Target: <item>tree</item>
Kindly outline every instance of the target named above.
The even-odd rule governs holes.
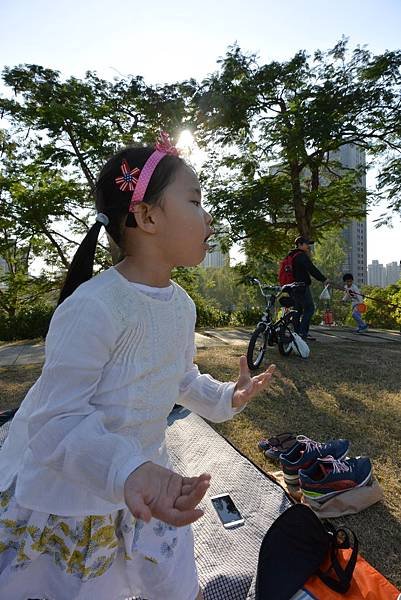
[[[368,308],[367,313],[367,320],[369,324],[375,327],[393,329],[400,329],[401,325],[401,280],[400,282],[383,288],[379,288],[372,286],[367,286],[363,289],[363,293],[370,297],[365,299]]]
[[[135,142],[153,143],[161,126],[176,134],[182,126],[194,85],[192,81],[162,86],[147,86],[141,77],[127,77],[108,82],[89,71],[83,80],[73,77],[63,80],[59,72],[35,64],[3,69],[3,81],[14,96],[0,98],[0,112],[8,124],[7,130],[0,133],[0,150],[2,161],[0,173],[0,229],[1,233],[0,254],[7,262],[9,271],[6,276],[8,292],[3,292],[2,309],[14,314],[21,302],[29,302],[34,278],[27,273],[34,258],[41,258],[59,277],[41,276],[42,285],[46,280],[49,288],[60,285],[62,273],[68,268],[72,252],[88,229],[90,221],[94,218],[94,195],[96,176],[101,165],[118,148]],[[111,264],[111,258],[107,246],[100,243],[97,254],[97,269]]]
[[[312,57],[302,50],[287,62],[258,65],[255,55],[245,55],[238,46],[231,47],[220,63],[220,70],[204,81],[197,98],[197,119],[200,143],[208,143],[212,149],[205,173],[208,197],[218,217],[229,221],[233,240],[252,240],[252,244],[281,254],[296,233],[319,239],[326,229],[343,225],[351,219],[364,216],[368,199],[362,184],[365,168],[347,169],[339,165],[337,153],[342,146],[352,144],[365,151],[384,152],[386,148],[401,148],[393,139],[398,126],[394,114],[400,115],[399,86],[401,52],[397,51],[374,56],[364,48],[357,48],[350,53],[344,39],[328,52],[316,51]]]
[[[338,229],[333,229],[324,233],[322,238],[316,246],[315,251],[313,256],[313,260],[316,265],[334,285],[343,286],[342,278],[343,272],[343,266],[346,256],[345,241]],[[351,312],[350,303],[346,303],[342,302],[343,292],[333,287],[330,289],[331,299],[329,303],[330,307],[333,311],[335,322],[338,324],[345,324]],[[322,284],[313,280],[312,286],[312,290],[315,300],[317,300],[322,290]],[[315,319],[316,324],[321,321],[321,311],[318,310]],[[319,300],[318,305],[322,307],[322,302]]]
[[[323,272],[330,281],[339,283],[342,286],[343,265],[346,257],[345,242],[340,230],[332,229],[324,233],[320,242],[316,244],[313,259],[318,268]]]
[[[197,282],[197,289],[202,296],[210,301],[223,311],[230,313],[238,310],[242,310],[254,306],[263,306],[263,300],[255,286],[246,285],[242,280],[243,279],[241,271],[236,267],[225,266],[220,268],[206,268],[198,267],[195,271],[195,275]]]

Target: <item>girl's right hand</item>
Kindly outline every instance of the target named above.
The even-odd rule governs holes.
[[[182,526],[187,525],[197,520],[204,514],[202,510],[196,508],[209,487],[211,476],[206,474],[190,478],[182,476],[168,469],[151,462],[143,464],[129,475],[124,486],[124,493],[125,501],[129,509],[134,516],[147,522],[153,517],[174,526]]]

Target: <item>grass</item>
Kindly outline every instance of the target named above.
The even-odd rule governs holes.
[[[281,357],[274,348],[271,353],[277,366],[277,372],[269,391],[262,394],[232,421],[211,425],[265,471],[270,473],[277,470],[276,464],[267,460],[257,448],[258,439],[284,431],[292,431],[322,441],[335,437],[344,437],[351,441],[351,456],[368,455],[372,460],[375,476],[384,490],[384,500],[358,514],[332,520],[336,526],[345,525],[353,529],[359,538],[361,554],[399,588],[401,587],[401,489],[400,477],[401,467],[401,344],[373,344],[362,348],[355,344],[320,344],[316,343],[312,348],[312,357],[306,362],[295,356]],[[197,360],[200,370],[222,380],[235,379],[238,371],[238,357],[244,349],[237,348],[213,348],[198,352]]]
[[[3,346],[19,346],[28,344],[31,345],[38,343],[43,342],[43,337],[37,337],[39,338],[28,339],[9,341],[0,340],[0,348]]]
[[[40,375],[43,366],[36,364],[31,365],[0,367],[0,411],[6,410],[18,407],[29,389]]]
[[[212,426],[267,472],[274,472],[278,467],[264,458],[257,448],[258,439],[283,431],[294,431],[322,441],[334,437],[346,437],[352,441],[351,455],[368,455],[372,460],[376,477],[383,488],[385,500],[356,515],[333,520],[337,526],[342,524],[352,528],[359,538],[361,552],[367,560],[397,586],[401,588],[401,485],[400,481],[401,465],[401,344],[371,344],[360,347],[356,344],[316,344],[312,348],[312,357],[306,362],[294,356],[283,358],[273,349],[271,354],[277,366],[276,375],[269,391],[260,395],[245,410],[232,421]],[[40,365],[0,367],[0,410],[17,407],[42,370]],[[218,379],[228,380],[237,378],[239,354],[246,348],[225,346],[198,351],[197,361],[201,371],[209,373]]]

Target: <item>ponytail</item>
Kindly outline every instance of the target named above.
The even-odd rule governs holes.
[[[70,265],[57,305],[58,306],[69,296],[83,283],[91,278],[93,274],[93,268],[97,242],[102,224],[107,226],[109,221],[108,217],[102,213],[99,213],[96,218],[96,222],[92,226],[81,243],[76,252]]]

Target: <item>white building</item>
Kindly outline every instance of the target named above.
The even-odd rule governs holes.
[[[401,276],[401,268],[400,264],[395,261],[392,262],[387,264],[385,269],[386,273],[386,279],[385,283],[387,286],[395,283],[400,280]]]
[[[366,218],[350,221],[344,228],[342,233],[345,241],[345,248],[347,255],[343,265],[343,271],[352,273],[356,284],[362,285],[367,283],[367,227]],[[365,166],[365,154],[364,150],[352,144],[347,144],[331,154],[330,159],[340,162],[345,167],[355,169]],[[362,174],[361,181],[362,188],[366,189],[366,177]]]
[[[200,266],[207,268],[208,267],[220,268],[225,266],[229,266],[230,262],[229,253],[223,253],[221,249],[219,244],[206,254],[205,258],[202,262]]]
[[[377,260],[372,260],[372,263],[368,265],[368,284],[374,286],[385,287],[386,283],[386,274],[385,267]]]

